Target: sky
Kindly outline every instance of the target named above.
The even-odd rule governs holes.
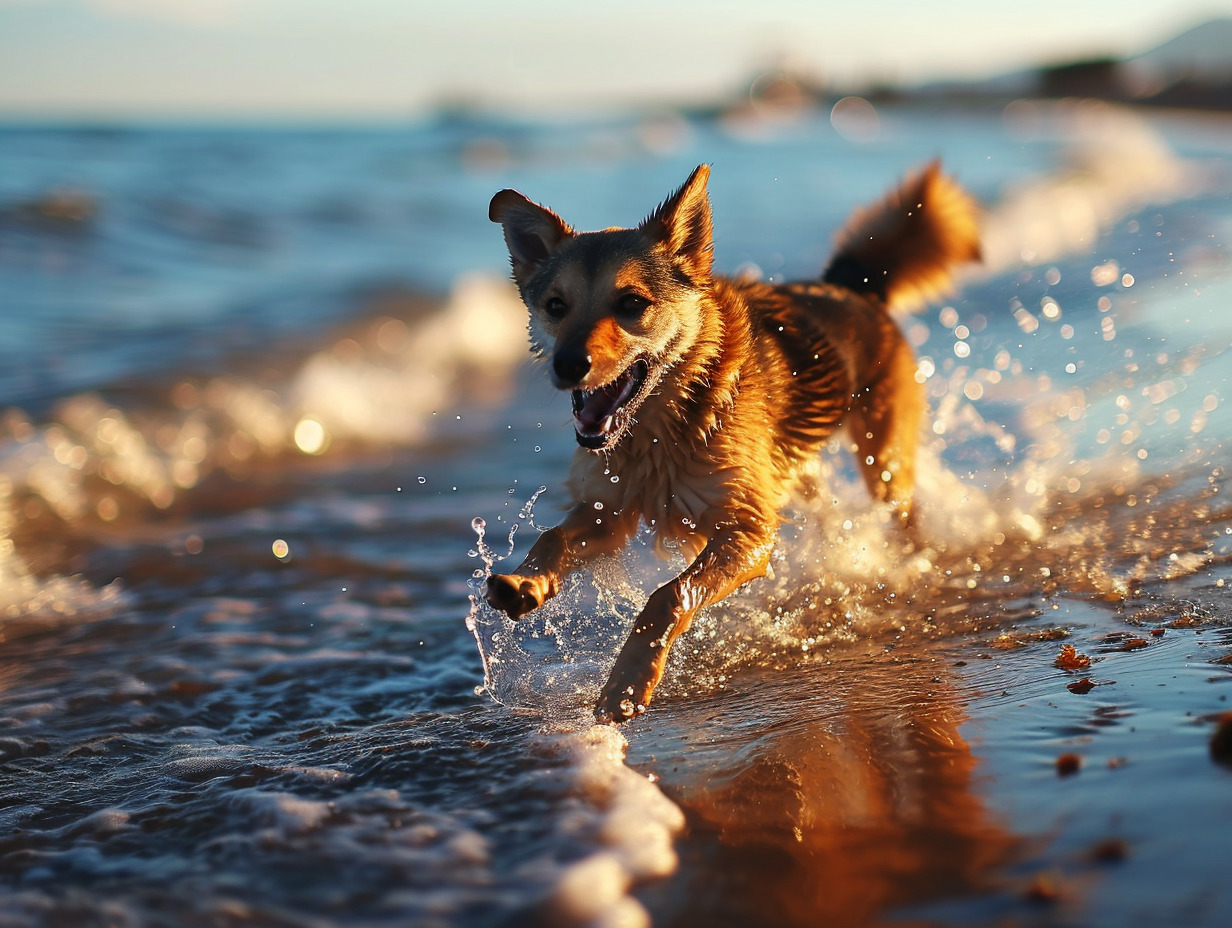
[[[759,71],[785,65],[847,87],[868,80],[906,82],[988,76],[1081,57],[1136,54],[1206,19],[1232,15],[1232,0],[1032,0],[1031,4],[986,0],[707,0],[698,3],[663,0],[317,0],[0,0],[0,118],[310,118],[356,120],[405,118],[446,102],[526,110],[576,109],[640,102],[702,102],[737,93]]]

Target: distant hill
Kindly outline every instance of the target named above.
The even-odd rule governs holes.
[[[789,119],[820,106],[829,107],[840,97],[857,94],[875,102],[906,101],[957,103],[978,106],[998,106],[1016,98],[1095,98],[1138,105],[1232,111],[1232,18],[1219,18],[1194,26],[1155,47],[1128,57],[1106,56],[1056,62],[975,80],[949,80],[911,86],[884,84],[839,87],[829,86],[812,76],[784,68],[757,73],[738,97],[685,109],[694,116],[757,121]]]
[[[1047,97],[1082,96],[1153,105],[1226,109],[1232,110],[1232,18],[1221,18],[1197,25],[1154,48],[1127,58],[1103,57],[1061,62],[973,81],[937,83],[917,88],[919,94],[929,97],[962,97],[970,99],[1001,99],[1014,96],[1036,96]]]
[[[1222,18],[1196,26],[1151,50],[1128,59],[1124,63],[1127,68],[1150,74],[1164,80],[1200,80],[1208,82],[1220,82],[1232,80],[1232,18]]]

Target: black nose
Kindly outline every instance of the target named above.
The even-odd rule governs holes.
[[[562,388],[574,386],[584,378],[590,369],[590,357],[587,353],[584,346],[561,346],[554,353],[552,365],[556,385]]]

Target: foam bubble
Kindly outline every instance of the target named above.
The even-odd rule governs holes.
[[[244,802],[260,821],[264,822],[279,837],[284,838],[305,833],[319,828],[334,814],[329,802],[306,799],[285,793],[251,791],[244,794]]]
[[[91,814],[79,823],[79,827],[90,832],[101,835],[116,833],[126,828],[130,823],[130,815],[122,809],[114,808],[105,808]]]

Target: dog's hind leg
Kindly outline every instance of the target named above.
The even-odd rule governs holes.
[[[871,495],[879,501],[889,503],[904,525],[910,525],[919,433],[926,404],[923,388],[916,380],[917,366],[912,350],[903,337],[896,332],[884,350],[883,362],[872,380],[855,396],[846,420],[849,432],[856,446],[859,467]]]
[[[679,576],[655,591],[638,617],[597,700],[595,714],[598,721],[621,722],[645,711],[654,689],[662,678],[671,646],[676,639],[689,628],[697,611],[724,598],[748,581],[765,575],[774,540],[776,526],[766,523],[753,527],[736,525],[719,528],[693,563]]]

